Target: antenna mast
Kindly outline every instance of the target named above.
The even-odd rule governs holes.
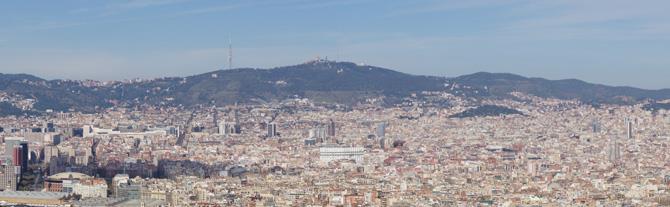
[[[229,69],[232,69],[233,66],[232,65],[233,54],[231,53],[233,52],[232,49],[232,41],[229,37],[229,45],[228,50],[229,48],[228,55],[228,65]]]

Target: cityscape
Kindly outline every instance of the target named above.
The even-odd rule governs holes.
[[[641,105],[588,105],[576,100],[562,100],[514,92],[515,99],[487,100],[478,104],[504,106],[516,109],[521,114],[483,113],[466,117],[452,116],[475,106],[472,100],[445,92],[424,92],[421,100],[416,93],[394,106],[381,106],[376,99],[351,107],[316,103],[306,98],[295,98],[267,104],[205,105],[191,108],[146,106],[130,108],[114,107],[95,113],[67,112],[48,112],[38,116],[10,116],[0,119],[1,133],[4,143],[0,199],[5,203],[53,206],[424,206],[657,206],[670,204],[670,195],[667,190],[670,179],[668,145],[670,138],[670,110],[650,110]],[[429,104],[440,101],[451,103],[450,108]]]
[[[517,0],[485,1],[347,1],[277,1],[145,0],[89,1],[68,0],[56,2],[6,1],[0,8],[0,206],[99,207],[227,207],[437,207],[450,206],[559,207],[670,206],[670,88],[668,76],[668,3],[661,1],[537,1]]]

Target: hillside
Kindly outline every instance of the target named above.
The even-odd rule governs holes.
[[[528,78],[518,75],[503,73],[491,73],[482,72],[449,79],[453,82],[469,86],[486,92],[481,94],[483,94],[500,98],[510,98],[510,92],[520,92],[546,98],[571,99],[579,100],[585,103],[629,104],[633,104],[646,99],[652,99],[661,100],[670,98],[670,89],[658,90],[648,90],[630,87],[617,87],[598,84],[594,84],[575,79],[555,80],[549,80],[541,78]]]
[[[176,77],[107,83],[86,81],[58,80],[45,80],[31,75],[21,74],[0,74],[0,92],[19,99],[34,99],[33,111],[43,111],[49,108],[58,111],[73,110],[91,112],[113,106],[158,105],[176,106],[180,105],[188,107],[203,104],[264,103],[294,98],[307,98],[316,102],[354,105],[362,102],[369,98],[382,98],[385,104],[398,103],[413,93],[424,91],[441,91],[464,97],[478,99],[500,99],[513,98],[510,92],[520,92],[546,98],[575,99],[585,103],[632,104],[649,99],[670,99],[670,90],[648,90],[629,87],[615,87],[589,83],[574,79],[562,80],[550,80],[539,78],[529,78],[513,74],[481,72],[452,78],[412,75],[374,66],[362,65],[347,62],[313,61],[297,65],[280,67],[269,69],[255,69],[247,68],[217,71],[185,77]],[[13,114],[20,113],[6,105],[0,112],[9,111]]]

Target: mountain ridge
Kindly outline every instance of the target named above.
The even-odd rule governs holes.
[[[551,80],[543,78],[530,78],[518,75],[506,73],[480,73],[461,76],[454,78],[471,85],[485,85],[496,94],[507,94],[511,92],[518,91],[543,97],[549,97],[563,99],[577,99],[586,102],[617,103],[629,102],[628,103],[638,102],[644,99],[666,99],[670,98],[670,89],[659,89],[657,90],[643,89],[627,86],[610,86],[602,84],[595,84],[572,78],[568,79]],[[613,100],[616,99],[624,99],[631,98],[634,100]],[[473,76],[478,78],[472,78]]]
[[[368,100],[381,98],[387,105],[399,104],[407,97],[425,91],[434,91],[448,93],[472,99],[501,99],[514,98],[511,93],[519,92],[545,98],[551,98],[579,100],[585,103],[620,104],[633,104],[651,100],[670,99],[670,89],[650,90],[624,86],[610,86],[590,83],[576,79],[551,80],[508,73],[479,72],[455,77],[441,77],[409,74],[385,68],[348,62],[320,61],[314,61],[301,64],[264,69],[244,68],[214,71],[182,77],[171,77],[125,81],[111,81],[47,80],[28,74],[0,74],[0,90],[5,96],[17,99],[35,99],[32,110],[41,111],[48,109],[63,111],[71,109],[78,111],[90,112],[115,106],[135,106],[139,105],[192,106],[207,104],[264,103],[294,98],[308,98],[316,102],[354,105]]]

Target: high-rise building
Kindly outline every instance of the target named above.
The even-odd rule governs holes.
[[[44,163],[50,163],[52,159],[59,156],[59,151],[57,147],[52,145],[48,145],[43,148],[44,153],[43,154],[44,159]]]
[[[610,162],[614,163],[618,163],[621,157],[620,150],[620,146],[617,140],[613,138],[608,145],[608,158]]]
[[[27,170],[29,154],[28,142],[26,142],[24,138],[20,137],[9,137],[5,139],[5,157],[12,160],[8,163],[14,164],[16,166],[21,166],[21,171]]]
[[[18,183],[20,179],[20,166],[14,166],[10,164],[3,164],[5,165],[0,165],[0,190],[5,191],[16,191],[17,189]]]
[[[377,126],[376,130],[376,134],[377,138],[385,137],[385,133],[386,123],[384,122],[380,122]]]
[[[327,142],[328,140],[328,126],[318,126],[318,127],[311,129],[307,132],[309,132],[308,138],[311,138],[316,140],[319,142]]]
[[[317,127],[316,130],[316,137],[321,139],[325,139],[327,136],[327,128],[325,127]]]
[[[19,146],[14,146],[12,150],[12,165],[17,166],[22,166],[22,162],[23,158],[22,157],[22,153],[23,149],[22,146],[18,145]]]
[[[239,121],[239,116],[237,108],[237,104],[235,104],[235,109],[233,111],[233,122],[232,129],[231,131],[235,134],[239,134],[241,133],[241,129]]]
[[[220,123],[219,121],[218,132],[219,134],[224,135],[235,134],[239,134],[241,133],[241,129],[239,124],[236,124],[236,122],[232,123],[231,122],[221,121]]]
[[[11,158],[12,156],[14,146],[21,142],[24,139],[20,137],[7,137],[4,139],[5,145],[5,157]]]
[[[219,133],[220,135],[224,135],[228,134],[227,131],[228,133],[228,128],[226,126],[226,122],[224,121],[223,121],[219,122],[219,124],[218,129],[219,127]]]
[[[334,137],[336,134],[336,126],[335,122],[331,119],[330,119],[328,124],[327,127],[327,135],[331,137]]]
[[[386,139],[385,137],[381,137],[379,140],[380,148],[382,149],[386,149],[387,145],[386,144]]]
[[[631,119],[630,118],[626,118],[625,120],[626,128],[626,133],[627,139],[632,139],[633,137],[633,123]]]
[[[241,132],[241,126],[239,121],[239,117],[237,109],[237,104],[228,114],[229,117],[232,117],[232,122],[223,120],[218,122],[217,130],[219,134],[223,135],[236,134],[240,134]]]
[[[601,127],[600,122],[596,119],[595,118],[592,122],[592,132],[595,133],[600,133],[601,129]]]
[[[21,160],[21,172],[23,172],[26,170],[27,170],[29,160],[29,156],[30,152],[28,146],[28,142],[24,141],[23,140],[20,144],[21,148],[21,156],[20,154]]]
[[[277,132],[277,127],[276,123],[268,123],[267,126],[267,135],[265,136],[270,137],[274,137],[278,135]]]

